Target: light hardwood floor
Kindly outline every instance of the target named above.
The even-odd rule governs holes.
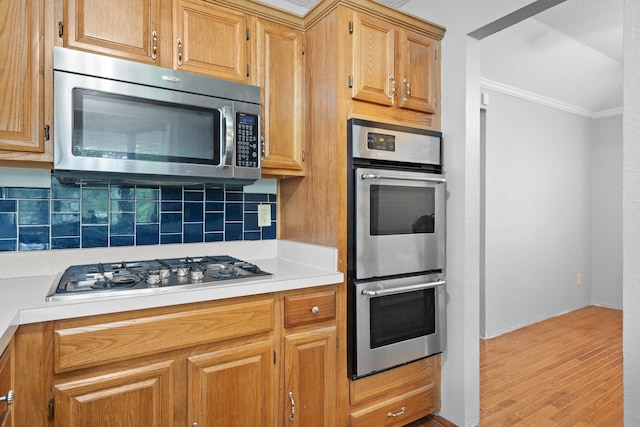
[[[487,340],[480,340],[480,427],[517,426],[571,426],[623,426],[622,337],[622,311],[594,306],[590,306]],[[446,424],[440,419],[426,418],[409,425],[413,427],[438,427]]]
[[[623,426],[622,341],[622,311],[594,306],[590,306],[487,340],[482,340],[480,344],[480,388],[481,426]]]

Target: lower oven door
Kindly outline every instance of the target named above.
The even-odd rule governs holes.
[[[356,378],[442,352],[445,344],[445,281],[435,276],[415,276],[389,280],[355,283],[355,314],[354,319],[356,344],[353,377]]]
[[[356,168],[354,177],[355,195],[354,213],[355,233],[355,269],[356,279],[361,279],[433,271],[444,271],[445,241],[445,183],[442,175],[408,171],[388,170],[373,168]]]

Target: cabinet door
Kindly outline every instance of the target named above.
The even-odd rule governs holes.
[[[204,1],[186,0],[176,0],[174,4],[174,68],[203,74],[223,79],[245,83],[249,81],[248,55],[247,16],[242,13],[214,5]]]
[[[285,387],[283,396],[285,409],[283,419],[280,425],[299,427],[326,427],[335,425],[336,389],[336,327],[334,326],[285,336]]]
[[[0,358],[0,397],[7,397],[10,390],[13,390],[14,386],[13,344],[11,341]],[[8,403],[7,400],[0,402],[0,427],[13,427],[12,415],[11,412],[13,403]]]
[[[257,19],[256,28],[257,84],[262,88],[264,152],[264,158],[262,162],[263,174],[265,169],[303,170],[302,151],[304,117],[305,111],[303,101],[303,83],[304,75],[302,45],[304,33],[279,24]]]
[[[157,426],[168,427],[173,425],[174,398],[173,393],[173,361],[166,361],[138,368],[54,385],[55,412],[54,425],[62,427],[115,426],[124,427]]]
[[[390,106],[395,105],[396,78],[394,74],[395,36],[394,26],[382,20],[353,12],[352,68],[353,66],[352,98],[360,100]]]
[[[398,98],[400,107],[428,113],[435,113],[436,93],[436,41],[425,36],[406,30],[402,29],[398,31],[399,44],[397,60],[398,70],[397,76],[400,80],[398,84]]]
[[[0,14],[2,21],[0,28],[0,45],[4,50],[4,60],[0,62],[0,161],[6,159],[14,160],[29,159],[22,153],[43,153],[45,148],[42,133],[44,125],[43,95],[44,91],[43,66],[43,49],[41,36],[44,31],[44,4],[40,1],[12,0],[0,2]]]
[[[228,349],[188,357],[188,426],[196,423],[200,427],[224,426],[228,427],[263,426],[273,425],[274,391],[274,347],[270,341],[261,343],[237,346],[230,345]]]
[[[108,1],[94,0],[65,0],[63,8],[63,46],[69,47],[151,64],[161,65],[161,45],[160,41],[162,9],[160,0],[112,0]]]

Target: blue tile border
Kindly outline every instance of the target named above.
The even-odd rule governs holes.
[[[267,240],[276,238],[276,225],[277,199],[275,194],[245,193],[241,187],[170,186],[128,185],[107,180],[64,184],[53,178],[51,188],[26,188],[0,187],[0,252],[153,245],[160,244],[247,240]],[[272,221],[269,227],[257,227],[257,205],[266,203],[271,207]]]

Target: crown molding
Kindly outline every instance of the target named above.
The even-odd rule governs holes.
[[[598,119],[622,114],[623,109],[619,108],[595,112],[570,104],[559,101],[555,99],[543,96],[504,84],[484,78],[480,78],[480,86],[484,88],[489,89],[526,100],[560,110],[591,119]]]

